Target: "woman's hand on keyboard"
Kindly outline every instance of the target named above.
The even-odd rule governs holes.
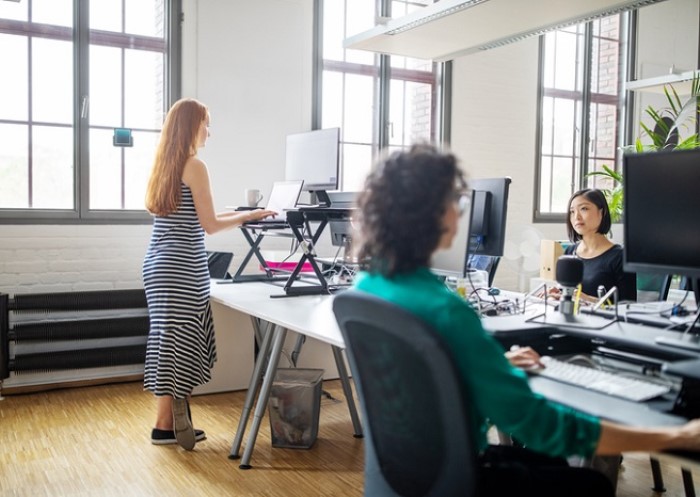
[[[541,361],[540,355],[530,347],[523,347],[513,346],[510,350],[505,353],[506,357],[513,366],[523,369],[542,368],[545,366]]]

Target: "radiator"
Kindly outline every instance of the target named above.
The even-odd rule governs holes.
[[[145,294],[144,289],[14,295],[0,294],[0,392],[34,390],[78,382],[105,381],[142,374],[149,326]]]

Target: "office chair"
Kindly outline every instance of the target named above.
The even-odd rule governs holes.
[[[662,275],[642,273],[637,273],[636,278],[638,298],[638,301],[664,301],[667,299],[672,278],[672,275]],[[644,298],[646,293],[648,297]]]
[[[364,495],[368,497],[443,497],[452,496],[469,497],[474,495],[476,451],[470,430],[467,399],[458,379],[457,372],[449,352],[438,335],[418,317],[395,305],[356,290],[349,290],[334,297],[333,309],[345,342],[348,357],[365,423],[365,482]]]

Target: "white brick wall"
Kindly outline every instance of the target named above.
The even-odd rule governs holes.
[[[1,227],[0,248],[0,292],[12,294],[138,288],[142,288],[141,265],[150,234],[150,225],[89,226],[51,225],[14,225]]]

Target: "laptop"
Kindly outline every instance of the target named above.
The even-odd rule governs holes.
[[[295,208],[303,186],[303,180],[285,181],[274,182],[268,202],[264,209],[271,210],[277,212],[276,216],[257,221],[253,221],[245,224],[257,225],[262,224],[286,224],[286,211]]]

